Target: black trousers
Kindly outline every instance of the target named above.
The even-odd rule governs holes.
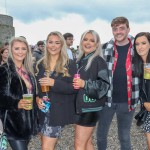
[[[11,140],[9,139],[8,141],[12,149],[13,150],[28,150],[28,148],[29,140]]]

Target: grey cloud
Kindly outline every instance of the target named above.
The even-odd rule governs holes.
[[[34,0],[30,1],[28,0],[22,1],[24,0],[16,0],[15,2],[13,1],[9,1],[7,5],[7,9],[8,15],[10,15],[17,19],[27,23],[36,21],[37,20],[43,20],[49,17],[57,18],[58,19],[65,16],[67,14],[72,13],[79,14],[84,17],[87,22],[92,21],[99,18],[110,22],[113,18],[119,16],[123,16],[127,17],[130,21],[137,22],[149,22],[150,20],[150,11],[149,7],[150,5],[150,1],[142,2],[139,0],[121,0],[123,1],[115,0],[107,0],[100,2],[100,0],[85,0],[77,1],[62,0],[58,2],[59,1],[49,0],[41,0],[43,1]]]

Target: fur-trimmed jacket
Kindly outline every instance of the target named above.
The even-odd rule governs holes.
[[[31,74],[27,74],[29,75],[32,86],[33,100],[33,109],[31,110],[18,109],[18,102],[23,98],[22,95],[27,93],[27,89],[25,83],[18,75],[16,71],[15,66],[12,60],[10,59],[9,58],[8,62],[0,66],[0,104],[1,118],[3,122],[6,110],[8,110],[7,117],[6,116],[5,132],[6,134],[8,139],[13,139],[20,140],[29,139],[32,134],[33,136],[36,132],[37,126],[37,114],[35,101],[36,93],[36,84],[35,79]]]

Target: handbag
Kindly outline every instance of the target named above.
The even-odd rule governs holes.
[[[4,123],[3,125],[1,119],[0,122],[0,150],[6,150],[8,145],[8,143],[6,135],[4,131],[5,129],[6,119],[8,110],[6,110],[4,118]]]
[[[148,112],[145,108],[143,103],[141,103],[140,111],[136,114],[134,118],[137,120],[136,125],[139,126],[140,126],[145,122]]]

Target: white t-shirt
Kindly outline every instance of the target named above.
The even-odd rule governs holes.
[[[72,51],[71,50],[67,48],[67,52],[69,59],[70,59],[74,60],[73,59]]]

